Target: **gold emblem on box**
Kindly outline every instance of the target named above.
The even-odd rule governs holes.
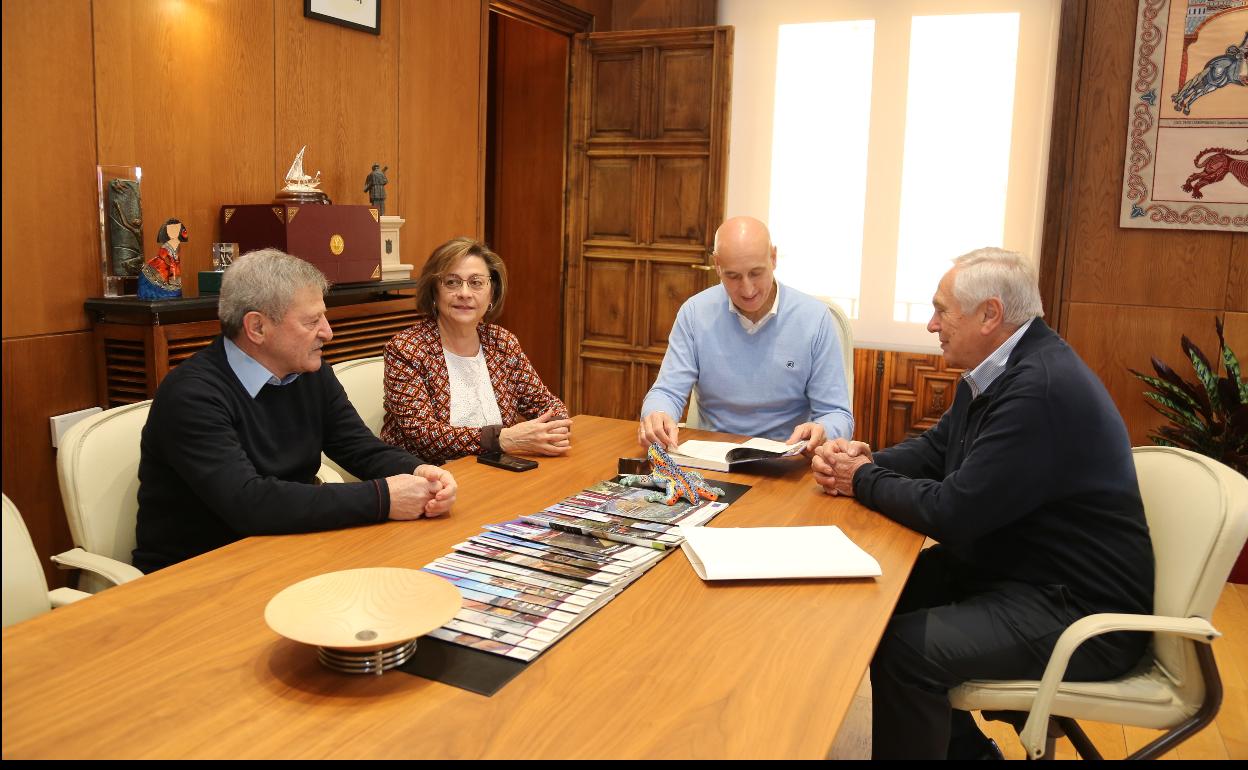
[[[285,211],[284,207],[280,206],[273,206],[272,210],[277,218],[284,223],[285,221]]]
[[[345,248],[345,242],[343,238],[340,234],[335,234],[330,237],[329,246],[331,253],[335,256],[340,256],[343,252]]]
[[[288,206],[287,209],[287,223],[293,222],[293,220],[300,209],[294,206]]]
[[[224,220],[227,224],[235,212],[235,208],[226,208],[224,211]]]
[[[373,272],[371,277],[375,279],[380,278],[381,274],[380,264]]]
[[[370,208],[369,210],[375,221],[379,222],[379,213],[378,209],[374,208]]]

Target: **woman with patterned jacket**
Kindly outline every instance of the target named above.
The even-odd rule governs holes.
[[[500,257],[483,244],[465,236],[446,241],[433,252],[418,278],[418,309],[427,316],[393,338],[385,348],[384,403],[386,412],[381,439],[436,462],[471,454],[498,452],[561,455],[570,451],[571,424],[565,405],[544,385],[512,333],[492,322],[501,312],[506,290],[506,269]]]

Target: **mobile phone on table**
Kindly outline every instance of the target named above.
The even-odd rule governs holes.
[[[510,455],[502,452],[486,453],[477,455],[477,462],[491,466],[518,472],[526,471],[539,467],[536,461]]]

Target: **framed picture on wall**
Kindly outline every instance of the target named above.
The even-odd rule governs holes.
[[[304,0],[304,16],[337,24],[354,29],[380,35],[380,0]]]
[[[1248,231],[1248,0],[1139,0],[1120,226],[1127,227]]]

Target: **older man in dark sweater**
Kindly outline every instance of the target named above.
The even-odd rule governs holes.
[[[957,259],[939,285],[928,330],[938,334],[947,364],[966,369],[952,405],[934,428],[897,446],[874,453],[863,442],[828,441],[811,461],[816,479],[831,494],[849,494],[892,519],[941,542],[920,555],[872,663],[874,758],[974,758],[1000,754],[965,712],[952,711],[946,692],[968,679],[1039,678],[1058,637],[1070,623],[1086,615],[1103,612],[1149,613],[1153,605],[1153,556],[1125,425],[1102,384],[1071,348],[1044,324],[1034,268],[1020,254],[983,248]],[[1119,633],[1097,637],[1078,649],[1067,678],[1090,680],[1114,677],[1134,666],[1147,645],[1148,635]]]
[[[452,475],[376,438],[363,423],[329,365],[322,364],[321,347],[332,338],[323,298],[329,284],[315,266],[274,249],[246,254],[225,273],[219,303],[222,337],[171,372],[161,383],[142,434],[135,566],[147,573],[249,536],[307,532],[386,521],[439,516],[449,512],[457,489]],[[322,451],[358,478],[371,480],[347,484],[315,484]]]

